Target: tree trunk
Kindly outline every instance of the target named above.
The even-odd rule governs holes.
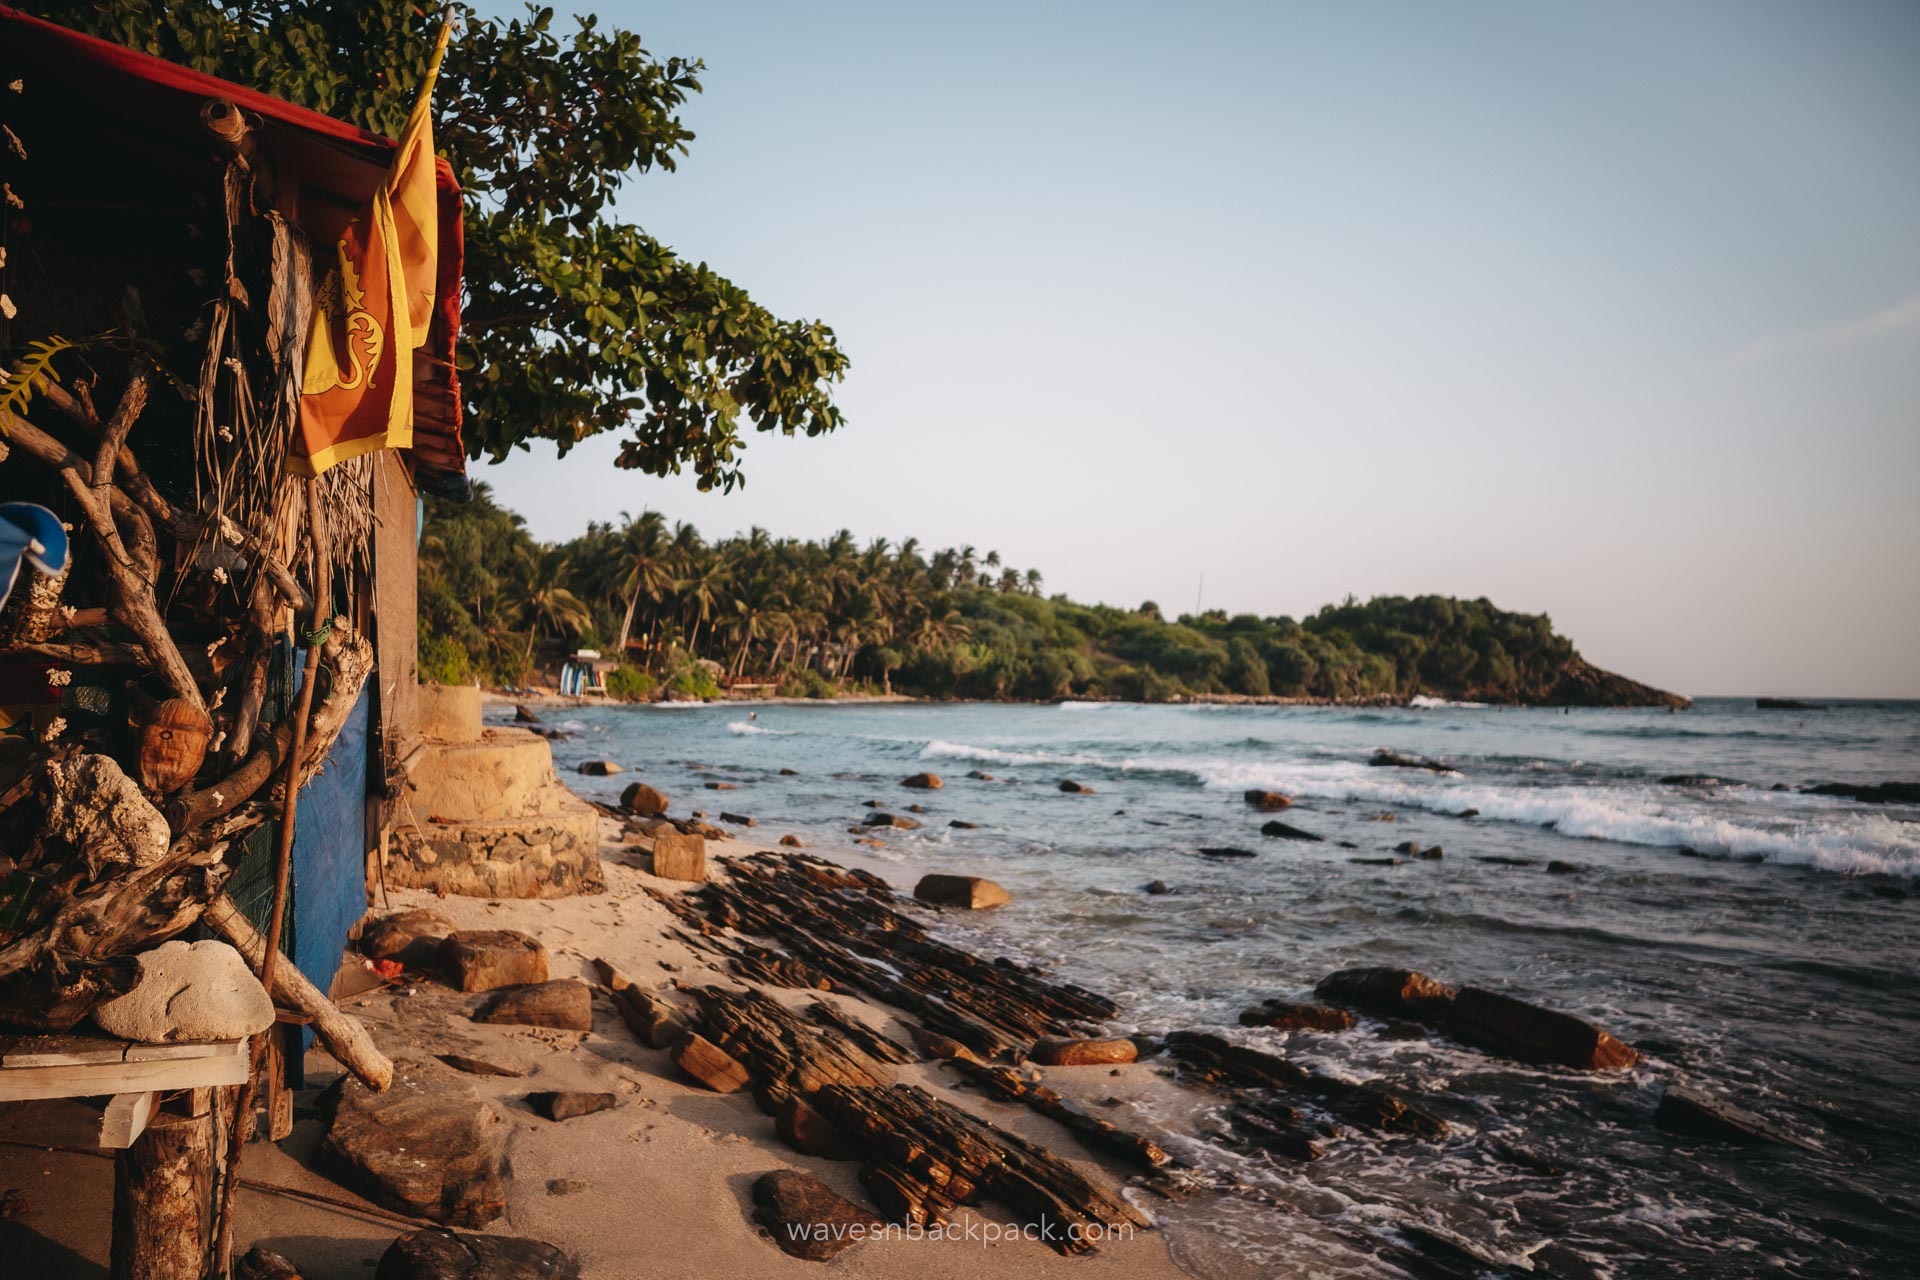
[[[616,650],[616,654],[624,661],[628,641],[639,595],[637,590],[628,600]]]
[[[197,1116],[157,1115],[132,1146],[115,1154],[115,1179],[110,1272],[111,1280],[202,1280],[207,1273],[214,1149],[214,1115],[210,1112]]]

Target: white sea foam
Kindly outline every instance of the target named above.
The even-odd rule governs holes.
[[[729,732],[740,736],[753,735],[784,736],[793,736],[795,731],[770,729],[748,721],[734,721],[727,725]]]
[[[1920,875],[1920,825],[1897,822],[1883,815],[1832,809],[1815,814],[1788,810],[1775,817],[1714,812],[1697,797],[1673,794],[1670,789],[1634,786],[1521,786],[1482,782],[1459,774],[1407,776],[1409,771],[1376,768],[1347,759],[1308,759],[1272,762],[1199,758],[1105,757],[1089,753],[1051,752],[932,740],[921,750],[921,756],[1012,765],[1068,765],[1117,771],[1185,774],[1215,789],[1273,788],[1298,796],[1421,809],[1450,815],[1476,808],[1481,818],[1550,827],[1564,835],[1656,847],[1683,847],[1718,857],[1759,857],[1778,863],[1808,865],[1835,872]]]
[[[1484,818],[1553,828],[1564,835],[1641,845],[1687,847],[1703,853],[1733,857],[1748,856],[1848,873],[1920,874],[1920,828],[1876,814],[1834,813],[1812,822],[1788,817],[1766,826],[1709,811],[1695,799],[1634,787],[1517,787],[1438,777],[1415,780],[1379,776],[1388,772],[1353,762],[1245,763],[1196,760],[1190,768],[1208,787],[1238,789],[1263,785],[1298,795],[1458,813],[1473,807]],[[1134,760],[1126,768],[1164,768],[1164,762]]]
[[[1076,701],[1068,700],[1055,704],[1060,711],[1079,712],[1086,712],[1107,710],[1119,704],[1110,702],[1090,701]]]
[[[1424,695],[1416,695],[1408,701],[1407,706],[1417,709],[1485,709],[1490,705],[1484,702],[1447,700]]]
[[[1007,765],[1046,764],[1106,766],[1109,762],[1096,755],[1081,753],[1053,753],[1041,751],[1024,751],[1007,748],[969,745],[936,739],[926,744],[920,754],[924,758],[969,760]]]

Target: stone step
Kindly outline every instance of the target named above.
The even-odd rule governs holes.
[[[410,762],[407,804],[412,819],[419,822],[469,822],[563,814],[574,797],[557,782],[548,741],[526,729],[487,728],[472,742],[426,743]]]
[[[556,786],[557,795],[546,800],[553,811],[530,816],[456,822],[403,822],[396,825],[389,842],[385,873],[388,886],[426,888],[470,896],[529,898],[569,896],[584,892],[598,892],[602,885],[598,854],[600,822],[599,811]]]

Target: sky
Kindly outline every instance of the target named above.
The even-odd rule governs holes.
[[[1350,595],[1445,593],[1546,614],[1598,665],[1684,693],[1920,697],[1920,3],[1837,0],[1654,3],[878,4],[602,3],[600,21],[637,31],[654,54],[704,58],[703,92],[683,113],[696,138],[677,172],[636,176],[617,213],[743,285],[776,315],[825,319],[851,356],[841,432],[811,440],[752,435],[744,488],[726,496],[612,467],[617,433],[556,458],[550,445],[477,472],[548,541],[650,507],[717,537],[761,525],[777,536],[854,535],[992,550],[1077,600],[1300,616]]]

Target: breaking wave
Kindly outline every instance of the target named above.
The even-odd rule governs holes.
[[[727,728],[730,733],[743,736],[752,735],[781,736],[793,736],[795,731],[770,729],[748,721],[736,721],[728,723]]]

